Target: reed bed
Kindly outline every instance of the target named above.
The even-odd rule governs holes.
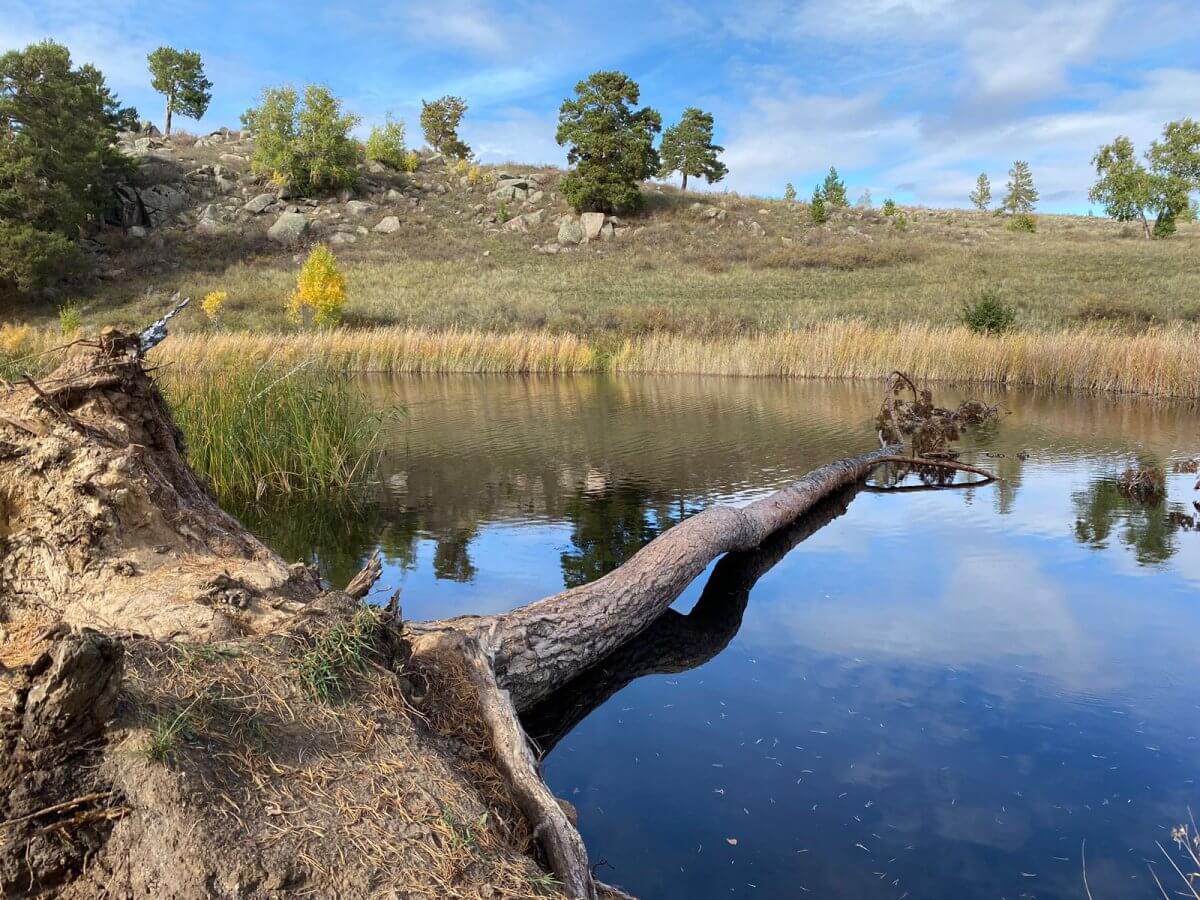
[[[311,372],[308,367],[287,369],[263,362],[198,371],[173,370],[163,380],[164,391],[187,441],[190,463],[206,478],[225,503],[272,494],[298,492],[341,495],[364,478],[377,451],[385,413],[372,409],[350,381],[331,372]]]
[[[231,332],[215,336],[187,335],[171,338],[158,352],[159,358],[185,370],[233,370],[270,361],[282,365],[301,365],[337,372],[560,374],[598,372],[863,379],[878,379],[898,368],[926,380],[1006,386],[1013,385],[1200,399],[1200,329],[1187,325],[1159,326],[1133,334],[1104,324],[1061,331],[1016,330],[998,335],[976,334],[963,327],[920,324],[877,326],[861,320],[841,320],[801,330],[712,339],[658,333],[624,340],[614,348],[573,335],[542,332],[427,331],[407,328],[381,328],[293,334]]]
[[[395,327],[291,333],[229,332],[215,335],[189,334],[175,336],[163,346],[162,357],[185,369],[236,368],[250,361],[288,365],[311,364],[328,371],[351,372],[536,374],[567,374],[596,371],[603,365],[598,351],[584,339],[573,335],[542,332],[490,332],[466,330],[440,331]]]
[[[909,324],[881,328],[853,319],[828,323],[805,330],[705,341],[667,335],[655,335],[626,342],[612,360],[613,371],[830,378],[879,378],[898,368],[922,379],[1003,386],[1012,385],[1192,398],[1200,397],[1200,329],[1183,325],[1154,328],[1133,334],[1112,327],[1098,326],[1051,332],[1016,330],[997,335],[977,334],[963,327]]]

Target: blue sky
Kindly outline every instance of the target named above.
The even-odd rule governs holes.
[[[1013,159],[1029,159],[1046,210],[1086,210],[1091,156],[1099,144],[1126,133],[1143,149],[1168,119],[1200,115],[1200,3],[1192,0],[833,0],[710,2],[540,2],[485,0],[218,3],[201,0],[0,0],[0,48],[9,49],[49,36],[68,45],[78,60],[97,63],[124,101],[159,121],[161,100],[149,89],[144,56],[160,44],[199,50],[215,85],[212,105],[203,122],[179,121],[191,131],[233,125],[265,85],[327,83],[368,126],[391,113],[405,120],[415,141],[420,100],[457,92],[471,105],[462,133],[485,161],[563,162],[554,134],[558,106],[579,79],[599,68],[621,68],[642,84],[642,99],[672,123],[687,104],[713,111],[731,175],[720,188],[777,196],[789,180],[805,195],[831,164],[839,166],[854,199],[866,187],[875,197],[940,206],[962,205],[979,171],[988,171],[997,194]]]

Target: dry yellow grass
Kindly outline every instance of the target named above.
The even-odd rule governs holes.
[[[496,333],[460,330],[440,331],[387,327],[356,330],[342,329],[328,331],[284,334],[233,332],[213,336],[186,334],[170,339],[159,352],[158,358],[186,368],[229,367],[269,360],[291,366],[308,363],[316,367],[351,372],[444,373],[448,372],[506,374],[515,373],[565,374],[595,371],[603,366],[598,350],[577,336],[531,332]]]
[[[537,332],[429,331],[403,328],[345,329],[321,333],[281,334],[236,332],[214,336],[183,335],[166,342],[156,354],[157,360],[188,368],[257,364],[269,360],[291,365],[304,362],[334,370],[351,372],[558,374],[609,372],[827,378],[879,378],[898,368],[928,380],[1128,393],[1167,397],[1200,398],[1200,328],[1184,325],[1154,327],[1133,335],[1111,326],[1090,326],[1067,331],[1015,331],[1000,335],[976,334],[962,327],[913,324],[877,327],[859,320],[829,322],[807,329],[718,340],[658,334],[626,339],[612,349],[576,336]]]

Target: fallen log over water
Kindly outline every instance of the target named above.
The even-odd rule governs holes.
[[[827,498],[860,483],[884,462],[988,473],[946,460],[902,457],[900,434],[920,417],[889,394],[881,419],[906,417],[877,449],[836,461],[745,507],[710,507],[665,532],[601,579],[499,615],[403,624],[395,607],[385,614],[354,612],[382,571],[374,558],[344,592],[327,590],[304,566],[289,566],[221,510],[187,464],[185,444],[142,360],[145,341],[111,330],[80,349],[45,380],[7,385],[0,396],[0,604],[5,626],[0,686],[9,691],[0,761],[11,773],[28,772],[55,746],[54,790],[44,797],[21,789],[20,777],[0,785],[0,825],[15,823],[0,850],[0,886],[11,891],[20,877],[34,894],[75,883],[80,896],[115,873],[161,886],[162,871],[144,872],[137,855],[173,860],[183,877],[244,880],[249,866],[254,884],[293,884],[316,893],[367,894],[381,870],[375,859],[358,858],[365,845],[391,847],[394,869],[415,872],[422,855],[463,846],[457,837],[429,844],[406,803],[428,806],[430,799],[405,799],[440,778],[441,819],[465,816],[472,802],[446,799],[464,786],[463,750],[447,754],[442,737],[422,732],[426,719],[471,723],[492,776],[479,776],[484,759],[468,764],[482,793],[493,777],[504,785],[502,804],[525,822],[498,823],[473,843],[494,843],[492,883],[515,872],[509,849],[531,839],[567,897],[625,896],[594,879],[579,831],[543,782],[517,715],[569,685],[648,629],[663,628],[668,607],[715,558],[753,552],[766,567],[826,516],[785,531]],[[227,715],[239,729],[263,712],[239,712],[238,701],[260,692],[277,700],[259,705],[294,721],[326,721],[322,704],[297,694],[285,674],[291,665],[325,697],[355,673],[375,680],[378,701],[337,722],[345,735],[323,750],[289,724],[266,774],[251,771],[231,783],[228,768],[208,771],[206,756],[192,756],[203,797],[240,795],[228,802],[247,837],[232,846],[215,838],[196,804],[179,806],[167,785],[149,801],[144,793],[154,771],[135,771],[106,748],[152,731],[149,758],[169,759],[182,731]],[[86,695],[78,686],[42,683],[48,672],[86,671],[53,661],[87,629],[98,630],[133,654],[124,671],[170,672],[187,681],[206,660],[240,679],[235,690],[215,681],[189,695],[145,699],[171,681],[145,677],[113,707],[107,728],[91,723],[86,754],[67,731],[21,725],[35,699],[43,722],[67,721],[46,703]],[[262,828],[252,813],[271,784],[288,795],[284,750],[300,759],[326,758],[328,784],[380,784],[392,807],[358,797],[343,802],[358,811],[345,823],[334,808],[292,833]],[[52,861],[31,862],[30,849],[46,832],[17,828],[85,797],[104,797],[106,806],[88,814],[93,832],[75,854],[57,844]],[[156,803],[205,824],[170,843],[178,858],[153,845],[164,812]],[[105,645],[104,696],[114,696],[122,677],[121,650]],[[454,693],[430,688],[452,680],[464,687],[456,709],[421,709],[422,703]],[[435,853],[429,877],[443,896],[459,896],[455,880],[438,874]],[[179,665],[173,645],[222,644]],[[138,703],[168,705],[152,730],[137,712]],[[286,800],[289,816],[317,816],[311,798]],[[291,861],[283,874],[264,867],[279,856],[280,841]],[[738,603],[744,604],[759,567],[749,565]],[[233,726],[210,728],[212,745],[230,740]],[[337,829],[348,831],[344,844],[311,838]],[[336,753],[347,741],[362,748],[360,757]],[[285,804],[274,800],[261,814],[263,820]],[[239,746],[228,759],[254,759]]]

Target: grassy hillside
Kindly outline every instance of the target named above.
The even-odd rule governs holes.
[[[622,236],[545,254],[534,249],[554,242],[566,206],[556,192],[557,171],[541,170],[545,186],[537,203],[489,199],[490,181],[468,186],[442,164],[426,163],[416,174],[374,174],[358,198],[374,205],[355,214],[338,198],[300,207],[316,224],[297,246],[279,246],[264,237],[277,212],[255,215],[238,211],[245,197],[271,190],[245,173],[245,146],[193,147],[180,142],[165,149],[184,171],[217,163],[242,181],[232,198],[201,188],[175,223],[139,238],[108,234],[101,278],[90,280],[47,303],[7,303],[0,319],[46,323],[64,300],[78,300],[86,324],[144,322],[161,312],[171,291],[198,297],[213,289],[229,292],[220,326],[226,329],[288,329],[283,306],[295,282],[299,249],[343,231],[333,248],[349,279],[348,326],[393,325],[430,329],[539,330],[582,335],[666,333],[704,337],[794,330],[834,319],[860,318],[877,325],[957,323],[963,306],[988,290],[1016,309],[1018,328],[1056,331],[1102,321],[1129,332],[1154,324],[1200,320],[1200,226],[1188,225],[1170,240],[1144,242],[1135,227],[1088,217],[1040,215],[1037,235],[1011,233],[991,214],[952,210],[903,209],[906,228],[874,209],[837,210],[824,226],[812,225],[806,204],[646,186],[646,210],[622,221]],[[541,210],[541,223],[518,233],[502,220]],[[371,229],[387,215],[400,219],[396,232],[380,235]],[[209,215],[224,216],[222,227],[203,234],[195,223]],[[697,203],[719,206],[720,217],[708,218],[692,207]],[[207,327],[198,311],[184,318],[184,328]],[[488,174],[531,172],[527,166],[489,168]]]

